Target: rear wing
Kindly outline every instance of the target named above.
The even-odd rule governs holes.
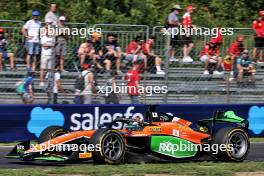
[[[207,126],[210,122],[211,124],[211,134],[214,134],[215,130],[215,127],[216,123],[230,123],[235,124],[239,127],[245,129],[243,130],[247,130],[249,126],[249,124],[248,120],[240,117],[235,114],[234,111],[221,111],[218,110],[214,112],[212,118],[206,119],[201,120],[196,123],[201,126],[205,125]]]

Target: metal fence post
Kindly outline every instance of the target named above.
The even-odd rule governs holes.
[[[230,76],[228,73],[227,77],[227,81],[226,94],[226,103],[229,104],[230,102],[230,83],[229,78],[230,80]]]

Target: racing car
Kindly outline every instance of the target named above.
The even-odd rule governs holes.
[[[23,142],[15,146],[11,152],[5,157],[10,158],[18,158],[23,161],[33,161],[37,160],[54,161],[92,160],[96,163],[118,164],[124,162],[126,157],[127,152],[137,153],[141,155],[152,155],[159,158],[176,160],[197,158],[204,154],[208,155],[217,160],[232,161],[238,162],[245,160],[250,148],[250,144],[248,136],[246,132],[249,126],[248,121],[238,116],[232,111],[216,111],[211,118],[200,120],[195,123],[161,112],[157,112],[155,107],[150,106],[143,119],[136,117],[132,119],[122,118],[117,118],[110,123],[101,124],[97,130],[87,130],[70,132],[59,126],[51,126],[46,128],[40,135],[38,144],[34,145],[30,145],[30,141]],[[113,128],[117,123],[121,123],[126,124],[123,129],[118,130]],[[211,146],[222,146],[221,151],[213,152]],[[69,150],[73,147],[77,150]]]

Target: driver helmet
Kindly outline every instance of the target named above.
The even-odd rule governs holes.
[[[142,117],[138,116],[134,116],[133,118],[132,116],[133,125],[139,125],[144,123],[144,121]]]

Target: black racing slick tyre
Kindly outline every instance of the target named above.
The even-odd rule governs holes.
[[[38,142],[41,143],[45,142],[49,140],[57,137],[68,133],[68,131],[59,126],[51,126],[49,127],[48,127],[41,132]]]
[[[123,137],[117,130],[111,129],[100,129],[96,131],[92,137],[91,141],[93,145],[98,146],[96,145],[100,145],[100,150],[97,150],[93,151],[93,159],[95,163],[119,164],[119,163],[123,162],[125,153],[125,142]]]
[[[247,134],[243,129],[239,128],[230,127],[226,127],[217,131],[215,135],[213,144],[219,145],[218,146],[218,154],[216,155],[218,159],[226,161],[240,162],[246,159],[247,156],[249,152],[250,146],[250,144],[249,139]],[[220,145],[224,145],[226,146],[224,150],[220,150]]]

